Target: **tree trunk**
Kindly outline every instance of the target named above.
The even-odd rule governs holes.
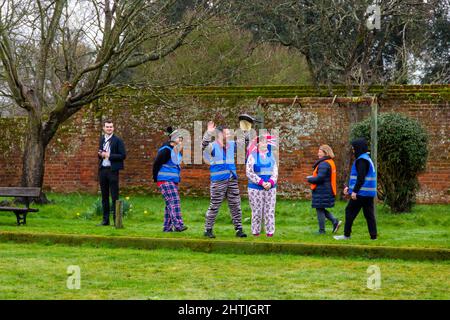
[[[45,156],[46,144],[43,138],[41,122],[37,119],[33,118],[33,116],[29,114],[28,121],[28,129],[23,157],[22,161],[23,165],[22,172],[22,180],[21,182],[23,187],[38,187],[42,188],[43,184],[45,167]],[[41,196],[33,200],[37,203],[45,204],[49,202],[45,194],[41,190]]]

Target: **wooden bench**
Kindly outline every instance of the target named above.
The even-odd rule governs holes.
[[[41,188],[27,187],[0,187],[0,197],[19,197],[24,199],[25,203],[25,207],[14,207],[0,206],[0,211],[10,211],[15,213],[17,218],[17,225],[26,225],[26,220],[27,214],[30,212],[36,212],[40,211],[37,209],[30,208],[30,200],[33,198],[39,197],[41,192]]]

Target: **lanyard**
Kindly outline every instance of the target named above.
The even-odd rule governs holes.
[[[106,138],[103,144],[103,150],[108,151],[109,151],[110,147],[111,140],[112,136],[110,136],[107,140]]]

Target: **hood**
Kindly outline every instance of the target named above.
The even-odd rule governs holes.
[[[167,146],[173,149],[173,147],[170,143],[170,141],[167,141],[163,143],[160,148],[165,147],[163,146]]]
[[[325,156],[321,158],[316,161],[313,165],[313,169],[315,169],[321,162],[331,159],[331,157],[327,156]]]
[[[355,153],[355,158],[358,158],[361,154],[369,152],[368,151],[368,144],[365,138],[357,138],[351,142],[352,147],[353,146]]]

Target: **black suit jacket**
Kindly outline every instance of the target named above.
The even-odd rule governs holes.
[[[111,171],[118,171],[124,169],[124,161],[126,158],[126,151],[125,146],[123,140],[115,135],[111,136],[110,151],[110,155],[109,159],[111,163]],[[99,142],[99,150],[102,150],[105,139],[104,134]],[[101,168],[102,163],[103,159],[99,156],[99,160],[98,167]]]

